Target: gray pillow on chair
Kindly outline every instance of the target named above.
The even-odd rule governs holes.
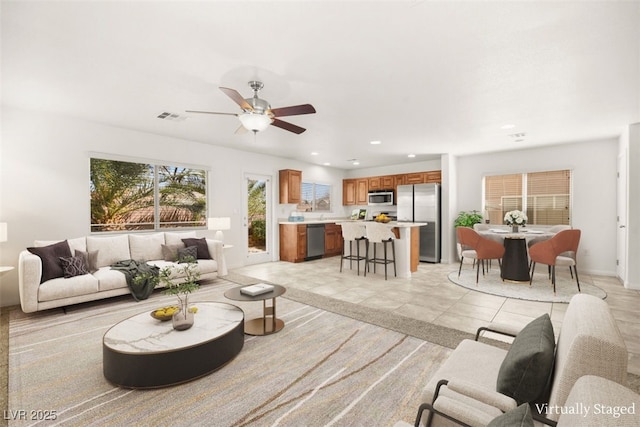
[[[486,427],[533,427],[534,425],[530,405],[525,403],[497,417],[490,422]]]
[[[555,341],[553,327],[548,314],[544,314],[531,322],[521,330],[515,338],[500,368],[497,380],[497,391],[513,398],[520,404],[534,401],[544,394],[553,367],[555,355]]]

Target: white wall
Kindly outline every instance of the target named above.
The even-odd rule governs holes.
[[[20,251],[33,244],[34,240],[52,240],[79,237],[90,233],[89,181],[89,153],[106,153],[140,159],[210,167],[208,192],[209,216],[231,216],[232,229],[225,232],[225,242],[235,246],[225,252],[228,264],[231,268],[244,265],[246,241],[242,221],[244,206],[244,172],[271,176],[273,185],[272,258],[278,260],[277,218],[289,215],[285,205],[278,205],[278,170],[288,168],[303,170],[303,179],[311,179],[333,185],[336,215],[343,215],[342,200],[342,170],[316,166],[282,158],[256,154],[87,122],[67,117],[4,107],[2,113],[2,148],[0,160],[0,221],[8,223],[9,241],[1,244],[0,265],[17,267],[11,271],[0,275],[0,306],[19,304],[17,262]],[[213,236],[213,232],[202,230],[200,235]]]
[[[457,161],[457,186],[456,211],[480,210],[482,206],[482,176],[490,175],[568,169],[573,170],[573,188],[572,227],[582,229],[582,234],[578,256],[579,271],[587,273],[615,276],[616,270],[616,184],[618,142],[616,138],[597,141],[558,145],[532,149],[459,157]]]
[[[637,261],[640,254],[640,216],[640,123],[636,123],[629,126],[621,139],[621,145],[620,150],[627,153],[627,195],[626,204],[627,212],[626,231],[627,235],[626,268],[626,273],[623,279],[626,287],[634,289],[640,289],[640,265]]]

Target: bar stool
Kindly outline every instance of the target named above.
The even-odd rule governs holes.
[[[349,223],[345,222],[340,224],[341,225],[343,241],[340,271],[342,273],[344,260],[347,259],[350,261],[350,269],[354,268],[352,266],[354,259],[357,263],[357,273],[359,276],[359,265],[360,261],[366,261],[366,256],[360,256],[360,242],[364,241],[367,249],[368,247],[368,241],[367,241],[365,228],[363,225],[356,223]],[[345,255],[345,247],[347,242],[349,242],[349,253]],[[356,249],[356,255],[353,254],[353,243],[355,243]],[[364,274],[366,277],[366,267]]]
[[[391,227],[381,223],[373,222],[367,222],[365,226],[366,228],[366,235],[369,243],[373,243],[373,257],[369,258],[369,249],[367,244],[366,266],[364,270],[368,270],[370,262],[374,264],[374,272],[375,274],[376,264],[384,264],[385,272],[385,280],[387,280],[387,265],[393,262],[394,270],[394,276],[397,276],[395,257],[395,247],[394,243],[395,239],[395,235],[392,230]],[[376,244],[382,244],[383,246],[384,258],[378,258],[376,254]],[[391,245],[393,259],[388,259],[387,244]]]

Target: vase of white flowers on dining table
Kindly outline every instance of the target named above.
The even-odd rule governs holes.
[[[517,233],[520,226],[525,226],[528,219],[525,213],[519,210],[513,210],[506,213],[504,217],[505,224],[512,226],[512,232]]]

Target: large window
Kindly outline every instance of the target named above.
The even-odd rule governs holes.
[[[528,224],[549,225],[561,224],[570,225],[571,221],[571,170],[559,170],[542,172],[493,176],[487,176],[484,180],[484,209],[491,224],[502,224],[505,213],[515,209],[525,211],[528,217]]]
[[[305,212],[317,211],[320,212],[331,212],[331,186],[326,184],[322,184],[306,182],[302,182],[301,189],[301,201],[298,205],[297,210]]]
[[[207,210],[206,199],[206,170],[179,166],[160,165],[95,158],[90,159],[91,220],[91,232],[167,229],[201,227],[206,225]]]

